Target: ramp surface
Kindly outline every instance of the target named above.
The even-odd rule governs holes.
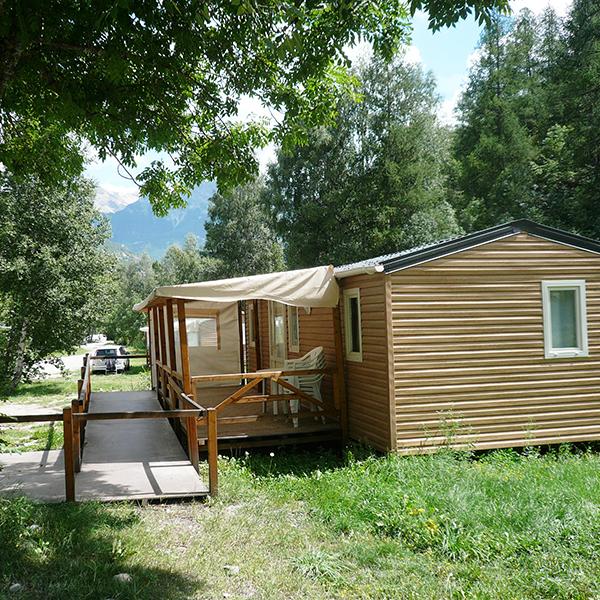
[[[78,499],[98,499],[102,500],[172,498],[207,495],[208,489],[192,466],[167,419],[120,419],[122,420],[89,421],[87,425],[81,472],[76,475],[76,495]],[[90,412],[136,411],[161,410],[160,406],[153,391],[143,392],[94,392],[91,397]]]
[[[51,450],[49,451],[36,451],[21,453],[6,453],[0,454],[0,494],[25,496],[32,499],[47,502],[54,502],[65,501],[65,481],[63,455],[62,450]]]
[[[124,500],[199,497],[208,495],[208,486],[199,478],[166,418],[154,419],[126,419],[99,421],[89,421],[87,425],[81,470],[75,477],[75,494],[77,500]],[[44,501],[65,500],[63,451],[0,454],[0,494],[16,493]],[[89,412],[147,411],[161,409],[153,391],[143,392],[92,392]]]

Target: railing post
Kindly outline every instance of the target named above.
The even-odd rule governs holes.
[[[89,397],[91,393],[91,383],[92,371],[93,363],[94,362],[89,359],[89,354],[86,354],[86,366],[88,374],[87,383],[86,396],[89,403]]]
[[[199,451],[198,442],[197,419],[194,415],[190,417],[187,417],[186,427],[187,431],[188,450],[189,458],[194,468],[198,473],[199,469]]]
[[[216,496],[218,492],[218,454],[217,431],[217,413],[216,408],[212,407],[207,409],[206,413],[207,419],[207,437],[208,453],[209,475],[209,492],[212,497]]]
[[[72,435],[73,445],[74,469],[76,473],[80,472],[81,460],[81,444],[80,423],[79,419],[73,417],[80,412],[80,406],[78,400],[73,400],[71,403]]]
[[[65,495],[66,501],[71,502],[75,501],[75,484],[74,461],[73,436],[72,419],[71,408],[63,408],[63,415],[64,452],[63,450],[65,478]]]

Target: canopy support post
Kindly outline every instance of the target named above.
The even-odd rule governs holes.
[[[166,341],[165,333],[164,312],[162,307],[157,307],[157,313],[159,329],[160,343],[161,353],[160,351],[161,359],[161,365],[166,365],[167,360]],[[160,372],[160,386],[163,403],[162,401],[163,406],[168,406],[168,393],[165,370],[161,367]]]
[[[159,354],[159,336],[158,323],[157,310],[155,307],[149,308],[152,312],[152,318],[154,337],[153,352],[154,353],[150,355],[153,362],[152,365],[153,384],[158,396],[159,385],[158,381],[159,373],[158,367],[156,363],[160,361]]]
[[[244,351],[243,334],[242,311],[242,302],[238,300],[237,304],[238,326],[239,347],[240,357],[240,373],[246,373],[245,364]]]
[[[260,311],[260,301],[254,299],[254,324],[255,344],[256,366],[256,370],[258,371],[262,369],[262,350],[260,330],[259,309]]]
[[[173,300],[169,297],[166,301],[166,317],[167,321],[169,360],[168,365],[172,371],[177,371],[176,356],[174,327],[173,304]]]
[[[183,386],[184,392],[188,395],[192,395],[192,389],[189,359],[189,351],[187,334],[185,301],[181,300],[177,300],[177,314],[179,329],[179,334],[181,361],[181,373],[183,381]]]
[[[150,310],[146,311],[147,321],[147,332],[146,341],[148,358],[146,360],[146,365],[152,367],[152,355],[153,349],[152,340],[151,323],[150,314]],[[154,389],[154,383],[152,373],[152,368],[151,371],[151,385],[153,391]]]

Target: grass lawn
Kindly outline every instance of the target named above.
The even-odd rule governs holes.
[[[22,499],[0,500],[0,598],[62,599],[185,599],[251,598],[268,600],[353,598],[358,599],[600,599],[600,454],[593,447],[586,449],[565,447],[543,454],[532,448],[520,453],[505,450],[476,455],[446,451],[422,457],[378,456],[356,446],[343,455],[316,447],[309,452],[290,449],[220,459],[220,497],[207,503],[140,505],[126,503],[112,504],[42,505]],[[55,408],[65,406],[75,395],[76,381],[59,379],[19,386],[10,403]],[[60,428],[17,426],[0,431],[10,452],[61,446]],[[150,376],[139,359],[125,375],[94,375],[94,390],[148,389]],[[133,579],[125,584],[114,580],[114,575],[127,572]],[[22,585],[21,593],[7,591],[14,582]]]
[[[129,504],[36,505],[21,499],[0,501],[0,597],[14,581],[24,585],[20,597],[47,599],[82,598],[201,599],[235,598],[278,599],[370,598],[391,599],[417,598],[600,599],[600,454],[565,448],[550,453],[498,451],[476,456],[446,452],[422,457],[375,456],[356,448],[342,459],[334,452],[315,448],[310,454],[291,450],[221,460],[221,495],[213,502],[140,506]],[[120,583],[112,578],[120,572],[132,575],[130,583]]]

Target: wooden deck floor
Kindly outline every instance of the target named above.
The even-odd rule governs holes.
[[[207,496],[208,488],[195,471],[166,419],[139,419],[135,420],[122,420],[90,421],[87,426],[81,471],[75,478],[76,500],[164,499]],[[0,493],[22,494],[41,501],[64,500],[64,476],[62,451],[52,451],[5,455],[0,455]],[[90,412],[155,410],[160,408],[154,392],[130,392],[92,393]]]
[[[291,414],[274,415],[261,409],[260,404],[235,404],[224,409],[219,416],[240,419],[235,423],[218,423],[218,431],[219,449],[263,447],[298,444],[337,441],[341,440],[341,430],[339,424],[328,419],[324,424],[320,417],[305,414],[299,417],[297,426],[294,426]],[[230,394],[237,390],[237,386],[220,385],[197,390],[198,402],[206,407],[215,406]],[[206,449],[207,435],[206,426],[198,426],[198,437],[201,451]],[[280,402],[280,411],[285,411],[284,402]]]

